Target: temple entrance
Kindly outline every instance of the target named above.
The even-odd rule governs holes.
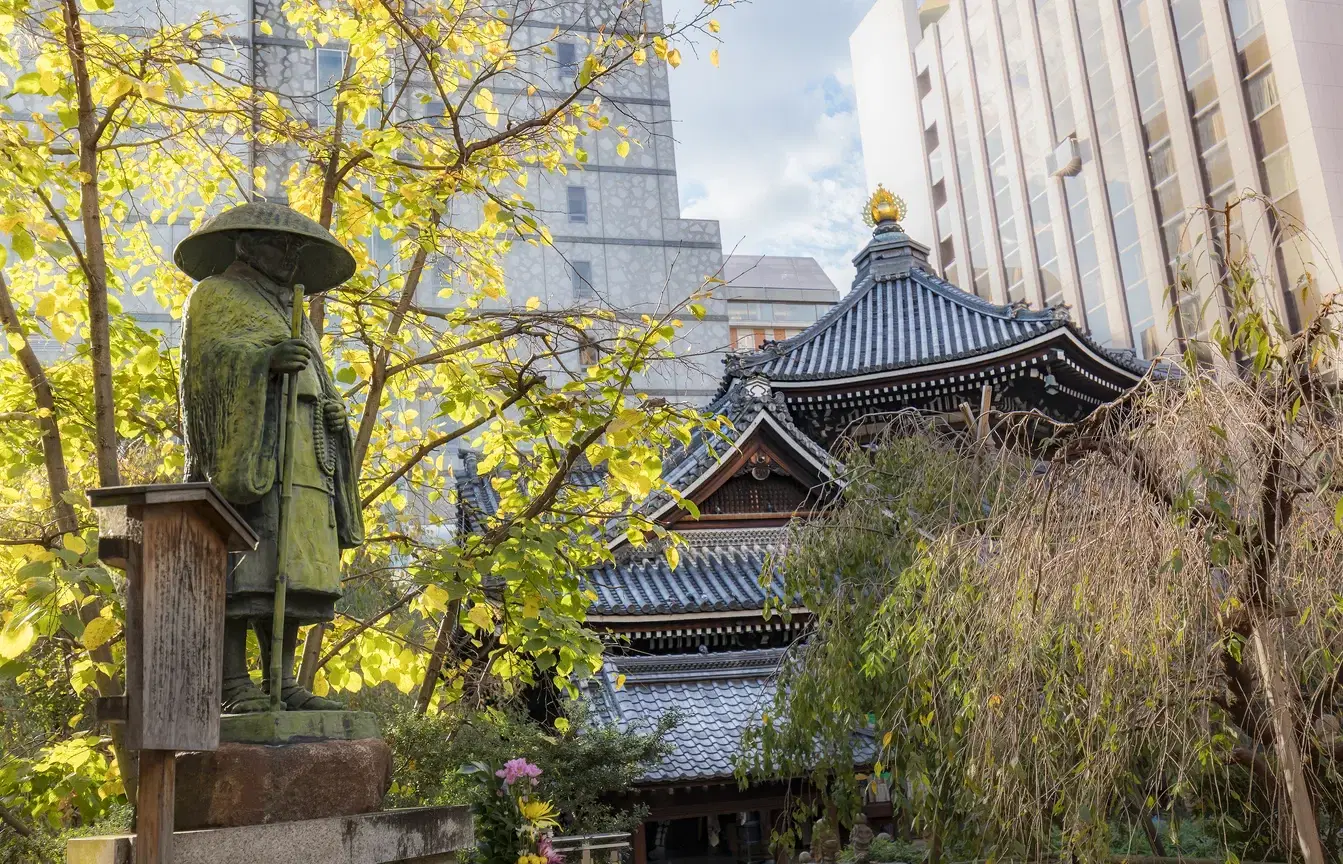
[[[644,829],[648,861],[675,864],[754,864],[771,859],[768,848],[768,838],[760,812],[750,811],[743,813],[718,814],[645,823]]]

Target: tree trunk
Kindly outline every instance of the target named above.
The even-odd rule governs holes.
[[[321,646],[327,625],[323,623],[318,623],[311,626],[306,633],[297,681],[298,685],[304,689],[311,690],[315,681],[315,675],[318,670],[321,653]]]
[[[6,332],[16,334],[25,340],[16,353],[33,392],[35,403],[39,410],[38,424],[42,434],[42,445],[50,499],[60,535],[78,530],[77,516],[66,496],[70,491],[68,470],[63,454],[57,409],[49,380],[38,358],[23,334],[7,283],[0,273],[0,324]],[[119,723],[111,727],[112,750],[123,776],[123,784],[133,801],[136,789],[136,762],[122,744],[123,728]],[[119,683],[111,676],[99,672],[96,676],[96,685],[100,696],[116,695],[120,689]],[[80,610],[80,620],[86,624],[99,616],[103,603],[96,601],[84,605]],[[99,663],[113,663],[111,647],[106,645],[90,652],[90,658]]]
[[[421,716],[426,715],[436,688],[457,627],[461,600],[453,600],[448,606],[438,629],[436,638],[416,702],[416,713]]]
[[[106,255],[98,186],[98,122],[92,97],[79,9],[77,0],[62,0],[66,40],[76,90],[79,139],[78,153],[80,175],[80,217],[84,235],[84,257],[86,269],[90,356],[93,369],[96,443],[95,449],[100,483],[103,487],[120,485],[117,457],[117,443],[110,344]]]
[[[1293,715],[1294,698],[1285,674],[1285,659],[1271,628],[1273,622],[1261,620],[1256,627],[1252,639],[1271,714],[1279,772],[1288,796],[1295,835],[1306,864],[1325,864],[1314,806],[1306,780]]]
[[[58,423],[58,413],[50,383],[40,362],[24,334],[6,282],[0,273],[0,324],[6,332],[16,335],[24,341],[16,353],[33,394],[35,404],[38,409],[37,422],[41,432],[44,463],[57,530],[63,534],[77,530],[77,519],[73,507],[66,497],[70,490],[68,469],[63,455],[61,434]]]

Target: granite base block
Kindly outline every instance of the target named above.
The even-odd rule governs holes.
[[[323,819],[175,833],[173,841],[173,864],[365,864],[447,864],[456,860],[457,853],[474,845],[473,825],[468,807],[419,808]],[[133,834],[73,839],[67,845],[67,864],[133,864],[134,840]]]
[[[326,740],[356,740],[380,737],[376,716],[368,712],[338,711],[286,711],[223,715],[220,720],[220,742],[258,744],[279,744]]]
[[[178,754],[176,771],[175,829],[180,831],[292,822],[377,812],[391,783],[392,753],[386,742],[376,737],[356,740],[313,741],[272,745],[223,742],[216,751]]]

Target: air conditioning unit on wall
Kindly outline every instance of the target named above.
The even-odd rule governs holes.
[[[1069,177],[1077,175],[1081,171],[1082,161],[1080,145],[1075,135],[1070,135],[1058,144],[1053,152],[1048,158],[1048,168],[1052,176],[1061,177]]]

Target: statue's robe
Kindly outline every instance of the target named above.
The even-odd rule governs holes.
[[[269,349],[291,336],[287,293],[245,264],[236,261],[222,274],[202,280],[189,295],[183,317],[181,400],[186,444],[186,480],[211,482],[260,536],[259,547],[231,560],[226,610],[228,617],[256,619],[272,616],[278,560],[285,376],[269,370]],[[302,335],[312,351],[312,360],[298,376],[298,427],[293,490],[293,534],[288,555],[286,617],[304,624],[331,620],[340,590],[340,550],[361,545],[364,536],[348,422],[333,431],[324,423],[324,405],[341,400],[323,361],[319,336],[305,316]]]

